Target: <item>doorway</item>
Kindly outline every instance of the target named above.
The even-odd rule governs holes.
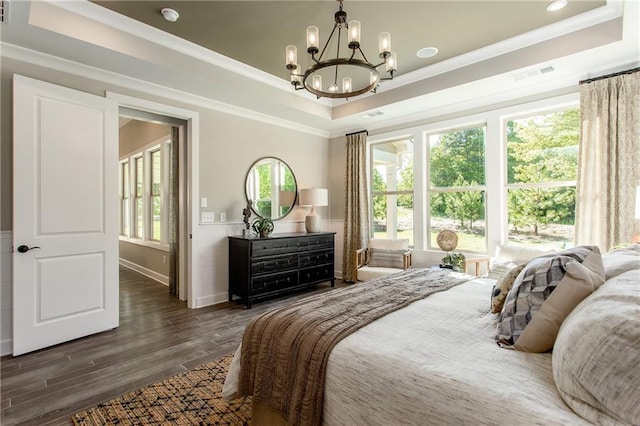
[[[181,136],[186,133],[187,121],[175,118],[127,108],[119,108],[119,214],[120,218],[119,261],[121,265],[166,285],[170,293],[186,301],[186,294],[180,294],[180,216],[179,207],[184,196],[180,190],[185,177],[180,168]]]

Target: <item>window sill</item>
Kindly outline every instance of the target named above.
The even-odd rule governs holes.
[[[169,245],[157,242],[144,240],[140,239],[123,236],[119,236],[119,241],[124,241],[129,243],[143,246],[147,247],[166,252],[169,252]]]

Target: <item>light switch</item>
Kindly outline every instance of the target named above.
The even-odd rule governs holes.
[[[202,212],[201,215],[201,222],[204,223],[211,223],[215,221],[215,213],[213,212]]]
[[[220,222],[226,222],[226,212],[221,212],[220,215]]]
[[[206,208],[208,205],[208,199],[206,197],[202,197],[204,198],[201,198],[201,207]]]

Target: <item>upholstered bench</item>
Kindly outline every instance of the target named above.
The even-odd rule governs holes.
[[[400,271],[411,267],[411,250],[409,250],[409,239],[370,239],[367,247],[356,250],[354,263],[355,267],[354,276],[356,281],[366,281]]]

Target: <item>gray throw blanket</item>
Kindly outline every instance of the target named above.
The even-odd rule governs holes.
[[[239,394],[244,396],[251,395],[283,416],[292,425],[321,425],[326,367],[331,350],[340,340],[377,319],[431,294],[443,291],[474,278],[468,275],[437,269],[409,269],[400,273],[327,292],[266,313],[254,319],[246,328],[242,344]]]

